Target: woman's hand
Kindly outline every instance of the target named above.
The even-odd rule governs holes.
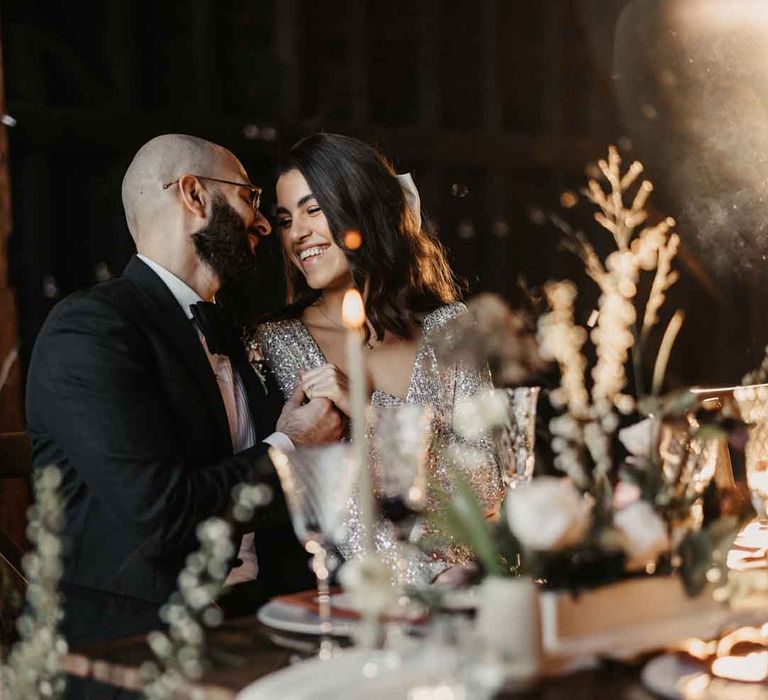
[[[301,375],[301,385],[306,396],[310,399],[325,398],[333,402],[338,409],[346,415],[350,416],[350,407],[348,381],[346,375],[334,365],[326,364],[318,368],[309,371]]]

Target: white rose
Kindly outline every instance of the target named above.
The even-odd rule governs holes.
[[[339,580],[346,592],[350,594],[354,608],[359,611],[380,614],[387,610],[396,601],[396,592],[393,585],[392,573],[377,553],[368,555],[347,561],[339,571]]]
[[[644,457],[650,456],[653,445],[653,437],[654,421],[651,417],[620,430],[618,434],[618,438],[627,451],[633,456]]]
[[[592,502],[579,492],[568,478],[538,477],[509,492],[506,503],[505,511],[510,530],[523,546],[532,550],[547,551],[563,549],[576,545],[584,538],[590,526]]]
[[[509,419],[509,398],[503,390],[488,390],[472,397],[463,399],[457,403],[454,415],[454,429],[462,436],[470,440],[477,439],[497,427],[503,426]]]
[[[643,569],[648,564],[656,561],[659,555],[669,550],[670,544],[666,525],[647,501],[637,501],[616,512],[614,516],[614,524],[623,536],[623,546],[628,558],[627,568],[631,570]]]

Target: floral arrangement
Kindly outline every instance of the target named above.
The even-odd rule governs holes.
[[[169,700],[184,693],[197,697],[189,685],[201,677],[207,665],[205,629],[218,626],[222,620],[222,614],[215,602],[229,570],[229,563],[235,553],[232,541],[232,525],[224,519],[215,517],[200,523],[196,531],[201,547],[189,555],[178,578],[179,588],[161,609],[161,618],[168,626],[167,631],[152,631],[146,639],[158,662],[145,663],[142,669],[145,696],[151,700]],[[236,522],[247,523],[253,516],[255,509],[269,503],[273,495],[268,486],[241,484],[233,490],[234,505],[231,513]]]
[[[63,696],[66,680],[59,663],[59,656],[67,651],[67,646],[58,629],[63,615],[58,587],[62,566],[61,530],[63,513],[58,491],[61,480],[60,471],[53,466],[36,473],[35,484],[36,501],[29,509],[28,536],[34,548],[24,556],[23,567],[29,582],[27,593],[28,609],[17,622],[20,640],[12,649],[6,665],[0,669],[1,681],[0,688],[6,692],[8,698],[57,698]]]
[[[439,525],[473,550],[488,574],[528,574],[554,587],[577,589],[601,584],[636,573],[679,572],[689,593],[696,593],[718,575],[711,570],[749,505],[742,499],[718,491],[713,482],[718,438],[744,438],[744,424],[722,412],[703,410],[690,391],[661,396],[669,356],[684,316],[677,310],[668,321],[654,360],[650,391],[645,391],[643,355],[648,351],[667,293],[678,278],[671,266],[680,244],[671,217],[649,225],[647,203],[653,188],[647,180],[637,183],[643,166],[636,162],[623,172],[618,151],[611,146],[607,159],[597,162],[603,179],[590,179],[583,194],[596,210],[593,217],[603,234],[609,234],[613,249],[603,259],[590,239],[558,216],[550,217],[563,234],[565,246],[582,260],[587,276],[598,286],[598,302],[585,327],[577,322],[577,286],[569,281],[548,282],[542,290],[547,309],[539,316],[534,333],[509,310],[505,315],[496,307],[488,324],[488,301],[482,298],[462,322],[472,328],[454,330],[443,338],[441,352],[465,350],[478,366],[490,364],[497,386],[524,382],[524,364],[536,372],[540,358],[555,366],[558,378],[548,397],[554,414],[548,425],[554,476],[539,476],[509,491],[502,515],[495,527],[485,522],[469,488],[459,482]],[[481,395],[456,416],[473,416],[472,425],[456,424],[457,431],[477,433],[478,415],[485,421],[485,430],[498,432],[501,410],[488,410],[496,403]],[[647,294],[640,294],[645,278],[650,285]]]
[[[744,386],[751,385],[768,383],[768,347],[766,347],[763,358],[759,367],[745,374],[741,381]]]

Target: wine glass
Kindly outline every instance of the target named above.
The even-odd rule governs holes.
[[[758,520],[768,521],[768,384],[745,386],[734,389],[734,396],[743,420],[749,424],[749,438],[746,445],[746,461],[747,481]]]
[[[398,544],[396,555],[396,580],[400,589],[407,582],[405,544],[411,536],[416,520],[426,505],[428,476],[427,467],[429,448],[432,436],[431,425],[433,412],[429,406],[416,404],[402,404],[398,405],[372,406],[369,413],[369,427],[373,474],[374,491],[381,516],[391,524]]]
[[[349,502],[357,476],[356,464],[349,445],[344,443],[336,443],[328,446],[299,448],[287,453],[271,447],[268,453],[274,464],[286,498],[293,526],[297,536],[312,557],[312,566],[317,582],[321,638],[319,656],[325,659],[332,657],[336,647],[330,636],[332,631],[331,616],[330,580],[332,561],[327,550],[343,537],[346,529],[345,522],[349,507]]]
[[[540,387],[519,387],[503,390],[507,400],[507,410],[505,418],[501,426],[498,441],[499,458],[502,471],[502,477],[507,488],[513,489],[532,478],[535,461],[536,410]]]

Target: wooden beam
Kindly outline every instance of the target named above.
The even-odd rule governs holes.
[[[0,124],[0,434],[24,430],[24,423],[21,396],[21,376],[18,359],[18,334],[15,295],[8,281],[8,242],[12,229],[11,198],[8,162],[8,141],[7,126]],[[28,486],[25,479],[0,479],[0,529],[21,548],[24,548],[26,523],[25,515],[29,500]],[[0,42],[0,114],[6,115],[5,94],[3,75],[2,46]]]
[[[299,92],[300,82],[300,70],[298,52],[298,34],[299,12],[297,0],[278,0],[275,4],[276,52],[278,56],[280,65],[280,86],[281,92],[280,115],[286,123],[298,123],[300,98]]]
[[[106,152],[117,152],[136,147],[149,138],[164,131],[183,131],[187,133],[219,134],[222,140],[236,145],[236,149],[244,155],[251,153],[263,154],[266,147],[263,143],[242,138],[242,126],[248,120],[229,117],[213,117],[208,114],[153,113],[112,110],[55,108],[33,108],[20,106],[13,112],[19,122],[13,133],[13,146],[24,150],[45,149],[80,152],[90,149]],[[604,144],[595,142],[589,137],[568,137],[550,134],[479,133],[423,127],[383,127],[342,122],[327,122],[324,126],[326,130],[354,135],[383,144],[415,161],[450,163],[502,172],[534,167],[571,167],[582,169],[585,162],[603,154]]]

